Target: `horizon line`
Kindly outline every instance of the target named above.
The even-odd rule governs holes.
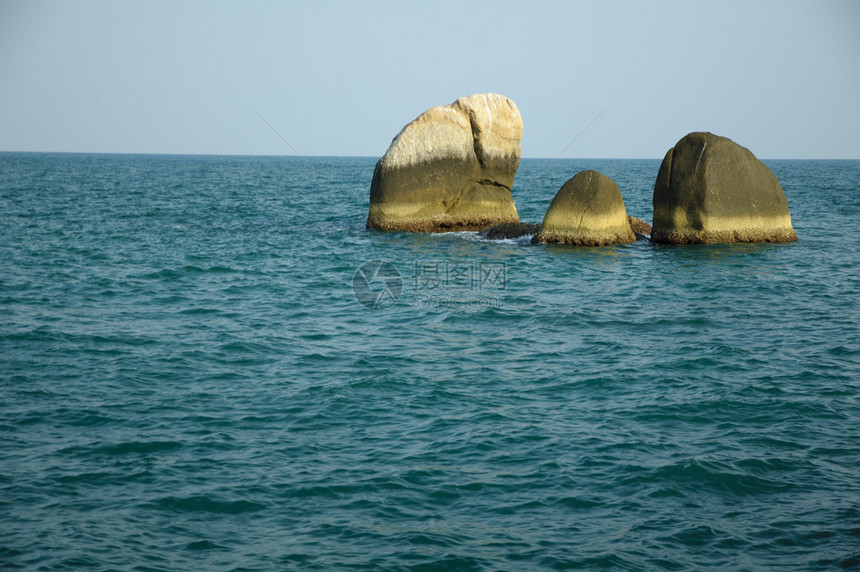
[[[115,151],[44,151],[22,150],[0,150],[0,154],[29,154],[82,155],[116,155],[139,156],[175,156],[198,157],[255,157],[292,158],[299,160],[310,158],[320,159],[325,158],[354,158],[379,159],[383,156],[369,155],[304,155],[265,153],[260,154],[238,153],[143,152]],[[662,161],[663,157],[552,157],[524,156],[520,159],[532,159],[553,161],[574,160],[643,160],[647,161],[656,160]],[[809,158],[756,157],[760,160],[765,161],[769,160],[790,161],[860,161],[860,157],[854,158],[843,157]]]

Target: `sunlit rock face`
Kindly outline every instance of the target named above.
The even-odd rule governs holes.
[[[545,215],[539,231],[532,242],[557,243],[581,246],[602,246],[636,241],[630,224],[619,188],[613,180],[596,171],[589,170],[580,172],[562,186],[552,201]]]
[[[375,168],[371,188],[367,228],[428,232],[459,230],[481,230],[493,225],[519,221],[511,190],[521,156],[522,119],[514,102],[499,94],[479,94],[457,99],[453,104],[430,108],[401,130]]]

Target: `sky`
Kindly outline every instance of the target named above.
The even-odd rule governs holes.
[[[23,151],[333,156],[381,156],[400,129],[425,110],[473,93],[496,92],[512,98],[523,116],[523,157],[618,158],[660,158],[686,133],[706,130],[735,140],[761,158],[810,159],[860,159],[860,0],[627,1],[411,2],[244,1],[0,0],[0,151]]]

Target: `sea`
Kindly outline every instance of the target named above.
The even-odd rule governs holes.
[[[371,231],[364,228],[375,158],[0,153],[0,568],[34,570],[236,571],[291,570],[837,570],[860,567],[860,267],[857,262],[860,209],[860,161],[765,161],[783,185],[799,240],[793,243],[661,247],[646,240],[600,249],[529,244],[528,237],[493,242],[470,232],[431,234]],[[581,169],[594,169],[617,181],[629,213],[650,222],[652,192],[660,160],[523,159],[512,191],[523,221],[538,223],[559,187]]]

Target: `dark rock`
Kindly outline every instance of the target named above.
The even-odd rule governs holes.
[[[499,240],[500,239],[510,239],[534,234],[538,232],[540,224],[518,223],[504,223],[485,229],[479,233],[482,238]]]
[[[775,175],[747,149],[728,139],[709,133],[691,133],[680,140],[665,156],[656,179],[653,198],[654,214],[651,238],[653,242],[679,244],[697,244],[747,242],[787,242],[796,240],[796,234],[792,227],[786,197]]]
[[[628,220],[632,231],[637,235],[650,235],[652,230],[652,226],[640,219],[632,216],[628,216]]]

